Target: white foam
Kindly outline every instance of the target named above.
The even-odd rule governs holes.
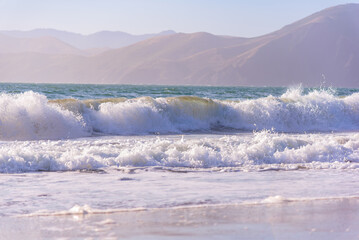
[[[282,203],[290,201],[290,200],[278,195],[276,196],[271,196],[262,200],[260,203],[267,204],[273,204]]]
[[[326,132],[359,131],[359,94],[353,94],[343,98],[334,96],[330,91],[316,90],[305,95],[300,88],[289,90],[280,97],[268,97],[237,102],[205,99],[196,97],[183,97],[157,98],[145,97],[133,99],[106,99],[81,101],[73,99],[48,101],[45,96],[32,92],[28,92],[21,94],[0,94],[0,140],[29,140],[74,138],[90,136],[93,132],[108,135],[135,135],[181,133],[192,131],[197,131],[207,132],[233,129],[245,131],[272,129],[279,132],[297,133],[312,132]]]
[[[328,91],[320,91],[316,90],[311,92],[304,96],[300,88],[298,89],[291,89],[278,98],[271,96],[254,100],[248,100],[238,103],[232,103],[231,106],[232,115],[237,115],[234,120],[225,124],[236,128],[251,129],[275,129],[276,131],[291,132],[297,132],[299,133],[311,131],[327,132],[332,131],[341,131],[358,130],[359,112],[359,106],[357,102],[359,99],[359,94],[354,94],[345,98],[336,97]]]
[[[297,197],[287,198],[280,195],[275,195],[277,196],[270,196],[258,201],[258,200],[245,201],[240,205],[249,205],[270,204],[274,204],[293,203],[297,202],[326,201],[335,201],[354,200],[358,200],[359,198],[358,196],[349,196],[351,195],[345,196],[335,196],[315,197]]]
[[[359,130],[359,94],[353,94],[344,98],[334,96],[331,91],[315,90],[305,95],[300,88],[290,89],[280,97],[268,97],[237,102],[215,100],[192,97],[158,98],[145,97],[134,99],[106,102],[101,103],[97,109],[88,109],[82,113],[87,126],[98,132],[109,134],[134,135],[161,133],[181,133],[191,131],[207,131],[226,129],[235,129],[245,131],[272,129],[282,132],[295,132],[299,133],[308,132],[355,131]]]
[[[269,131],[263,131],[252,134],[242,134],[230,136],[211,135],[207,136],[200,135],[157,137],[153,136],[141,137],[105,137],[74,140],[46,141],[0,142],[0,172],[7,173],[37,171],[68,171],[86,169],[93,170],[111,167],[149,167],[153,166],[169,168],[198,168],[219,171],[254,171],[306,169],[325,169],[332,168],[339,169],[346,168],[355,169],[359,167],[359,134],[312,134],[302,135],[273,133]]]
[[[288,203],[312,202],[325,201],[338,201],[342,202],[346,200],[358,200],[359,198],[358,196],[336,196],[314,197],[296,197],[288,198],[278,195],[274,196],[270,196],[261,200],[255,199],[249,200],[245,200],[240,202],[228,203],[196,203],[183,205],[179,205],[173,204],[161,206],[160,207],[155,205],[151,207],[144,208],[144,207],[119,208],[115,208],[99,209],[93,208],[87,204],[83,205],[75,205],[71,208],[69,210],[57,211],[40,210],[29,214],[18,215],[18,217],[29,217],[52,216],[68,216],[79,217],[87,215],[106,214],[126,213],[133,212],[153,211],[164,210],[194,209],[203,208],[208,208],[213,207],[224,208],[232,206],[236,207],[240,206],[261,205],[283,204]],[[111,219],[105,219],[105,220],[98,222],[97,225],[107,225],[116,223]]]
[[[50,105],[45,96],[32,92],[25,92],[27,93],[13,95],[7,94],[0,94],[0,140],[18,140],[41,139],[50,139],[73,138],[87,136],[91,135],[91,130],[86,127],[81,116],[77,116],[73,113],[67,110],[63,109],[56,105]]]
[[[110,134],[119,134],[123,135],[130,134],[144,134],[160,132],[175,132],[177,131],[166,118],[162,115],[160,107],[156,106],[155,100],[151,98],[141,98],[134,100],[130,100],[120,103],[114,103],[110,102],[101,104],[98,111],[94,110],[90,111],[87,113],[90,119],[89,125],[91,125],[95,131]]]
[[[69,210],[57,211],[51,212],[53,211],[42,210],[29,214],[25,214],[18,216],[21,217],[29,217],[50,216],[64,216],[68,215],[75,216],[83,216],[89,214],[89,215],[100,214],[109,214],[113,213],[130,212],[136,212],[145,211],[149,209],[143,208],[132,208],[110,209],[95,209],[90,206],[86,204],[81,206],[76,204],[71,208]],[[111,219],[107,219],[98,223],[100,225],[105,225],[112,224],[115,222]]]

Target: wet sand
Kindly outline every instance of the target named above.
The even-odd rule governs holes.
[[[86,238],[91,239],[203,239],[343,239],[359,239],[359,198],[347,198],[344,199],[300,201],[265,204],[208,206],[142,210],[137,211],[103,212],[61,215],[36,216],[0,217],[0,239],[82,239]]]

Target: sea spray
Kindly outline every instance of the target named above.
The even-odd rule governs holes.
[[[90,136],[92,130],[86,126],[81,115],[77,115],[70,111],[55,105],[49,104],[47,98],[43,95],[29,91],[21,94],[0,94],[0,140],[25,140],[48,139],[74,138],[79,137]]]
[[[146,135],[196,133],[232,133],[257,131],[270,129],[285,133],[330,132],[359,131],[359,93],[354,93],[345,97],[335,96],[334,91],[312,90],[305,94],[301,88],[289,89],[279,97],[270,96],[244,100],[223,100],[185,96],[160,98],[144,97],[129,99],[122,98],[90,99],[81,100],[71,99],[48,100],[45,96],[31,91],[18,94],[0,94],[0,140],[8,140],[68,139],[98,135]]]

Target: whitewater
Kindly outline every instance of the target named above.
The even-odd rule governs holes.
[[[4,219],[16,217],[24,218],[44,216],[56,216],[129,211],[141,211],[148,209],[169,209],[181,207],[221,206],[225,205],[278,204],[301,201],[316,201],[326,199],[359,199],[359,185],[356,180],[359,169],[359,89],[311,88],[300,87],[286,88],[269,88],[170,86],[95,85],[57,84],[2,84],[0,86],[0,176],[3,195],[0,199],[0,216]]]
[[[45,94],[32,91],[26,91],[22,93],[1,93],[0,98],[0,137],[1,141],[0,158],[0,172],[9,173],[39,171],[58,171],[92,169],[99,169],[104,167],[137,166],[186,167],[192,168],[235,167],[257,168],[263,164],[287,164],[284,168],[292,168],[291,164],[311,164],[316,168],[318,161],[321,167],[355,167],[359,159],[358,147],[359,143],[359,92],[344,96],[337,96],[334,89],[314,89],[305,93],[302,87],[287,89],[282,95],[245,99],[215,99],[193,96],[173,96],[163,97],[143,96],[131,98],[121,97],[92,99],[81,99],[71,98],[49,99]]]
[[[359,127],[359,94],[355,93],[348,96],[335,96],[331,93],[323,90],[315,90],[303,96],[301,88],[289,90],[278,97],[269,96],[257,99],[241,100],[221,100],[191,96],[181,96],[161,98],[155,98],[147,96],[130,99],[124,98],[89,99],[82,100],[74,99],[60,99],[50,100],[44,95],[30,91],[18,94],[12,94],[4,93],[0,95],[1,129],[0,140],[46,140],[69,139],[99,135],[146,135],[227,132],[248,132],[266,130],[289,133],[329,132],[357,131]]]

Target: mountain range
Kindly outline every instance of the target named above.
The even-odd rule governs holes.
[[[87,35],[52,29],[36,29],[29,31],[0,31],[0,33],[11,37],[33,39],[41,38],[46,37],[52,37],[71,45],[76,48],[85,50],[93,48],[104,49],[119,48],[127,46],[153,37],[174,34],[175,32],[170,30],[161,32],[156,34],[133,35],[124,32],[116,31],[102,31]]]
[[[276,32],[253,38],[245,38],[226,36],[218,36],[203,32],[187,34],[170,31],[154,34],[136,36],[120,32],[101,32],[89,35],[84,35],[48,29],[42,29],[30,31],[0,31],[0,81],[5,82],[95,83],[118,84],[215,85],[272,86],[287,86],[301,83],[305,86],[318,86],[322,85],[340,87],[359,87],[359,4],[346,4],[326,9],[286,26]]]

